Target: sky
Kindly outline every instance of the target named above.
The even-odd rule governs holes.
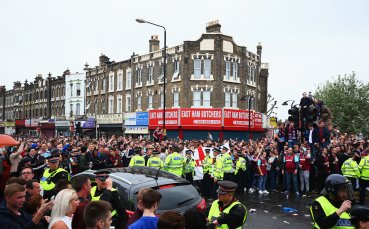
[[[263,45],[262,62],[269,63],[269,92],[277,103],[277,118],[287,118],[288,107],[281,105],[283,101],[294,100],[298,103],[303,92],[315,91],[317,86],[340,75],[349,74],[354,70],[359,79],[365,82],[369,81],[369,1],[363,0],[346,1],[342,0],[311,0],[307,1],[285,0],[272,1],[260,0],[239,0],[225,1],[205,0],[167,1],[163,0],[147,1],[137,0],[133,1],[111,0],[70,0],[58,1],[36,0],[14,0],[10,1],[0,0],[0,84],[10,89],[15,81],[33,81],[37,74],[41,74],[45,77],[50,72],[54,76],[60,75],[68,68],[73,72],[82,72],[86,62],[91,66],[98,66],[98,57],[102,52],[115,61],[127,60],[134,52],[140,54],[148,53],[148,41],[151,35],[157,34],[162,41],[163,30],[147,24],[139,24],[134,19],[141,18],[165,26],[167,30],[167,43],[169,47],[181,44],[184,40],[197,40],[205,31],[206,23],[218,19],[222,27],[222,33],[232,36],[237,45],[246,46],[248,50],[255,53],[258,42]]]

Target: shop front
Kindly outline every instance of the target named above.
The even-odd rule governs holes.
[[[96,121],[97,133],[98,137],[104,137],[109,138],[113,135],[122,136],[123,134],[123,126],[124,114],[105,114],[103,115],[97,115],[96,117]]]
[[[70,125],[71,125],[70,121],[64,120],[56,120],[55,123],[55,127],[56,135],[58,136],[62,136],[67,137],[71,136],[70,131]]]
[[[8,135],[12,135],[16,133],[15,126],[15,122],[5,122],[4,125],[4,133]]]
[[[124,135],[126,136],[130,136],[135,138],[138,137],[149,137],[148,118],[148,112],[132,112],[130,113],[125,113],[124,120]]]
[[[29,137],[30,136],[37,137],[39,136],[38,127],[39,129],[39,119],[32,118],[34,119],[28,119],[24,120],[25,127],[28,132]]]
[[[55,123],[54,119],[48,119],[44,120],[41,120],[39,123],[40,136],[49,138],[50,137],[54,137],[55,135]]]

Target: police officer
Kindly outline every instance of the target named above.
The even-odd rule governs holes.
[[[246,171],[246,162],[245,157],[244,159],[241,151],[237,151],[236,160],[235,177],[235,182],[238,184],[237,193],[241,194],[245,193],[244,192],[246,177],[245,178]]]
[[[350,152],[349,154],[350,158],[347,159],[342,165],[341,169],[342,173],[347,179],[351,181],[352,185],[353,188],[356,189],[356,179],[360,177],[360,173],[357,162],[355,161],[355,157],[354,153]]]
[[[236,183],[229,181],[218,181],[219,187],[217,191],[218,197],[212,204],[207,218],[208,224],[213,224],[215,228],[220,228],[224,229],[233,228],[241,229],[247,218],[248,213],[246,207],[237,200],[234,196],[236,190],[238,185]]]
[[[148,167],[163,168],[163,162],[160,158],[159,155],[160,157],[160,152],[156,150],[153,150],[153,152],[152,156],[148,159],[147,164]]]
[[[350,220],[352,224],[353,225],[358,229],[369,229],[369,208],[362,206],[356,206],[350,211],[351,215],[351,220]]]
[[[43,197],[44,199],[48,199],[57,193],[54,192],[55,185],[58,181],[63,179],[68,180],[70,180],[70,176],[68,172],[64,169],[63,168],[59,168],[60,162],[60,151],[57,149],[53,149],[50,154],[50,155],[47,159],[48,168],[45,170],[40,181],[40,185],[41,187],[44,192]]]
[[[192,150],[186,150],[186,158],[184,162],[183,169],[183,177],[188,181],[191,183],[193,182],[194,173],[195,165],[195,160],[192,158],[193,152]]]
[[[135,148],[134,151],[134,155],[131,159],[129,165],[129,167],[136,166],[145,166],[145,160],[143,156],[141,156],[141,148]]]
[[[213,158],[211,158],[210,153],[210,149],[208,148],[206,149],[205,150],[205,157],[202,163],[203,172],[202,189],[202,195],[205,197],[209,197],[211,193],[212,187],[212,183],[213,183],[212,179],[213,167]]]
[[[232,157],[231,156],[228,152],[229,149],[225,146],[223,146],[222,151],[223,168],[224,172],[224,180],[232,181],[233,179],[233,173],[234,173]]]
[[[172,147],[173,149],[173,153],[170,154],[166,157],[164,165],[165,170],[174,174],[180,177],[182,176],[183,170],[183,166],[184,160],[183,156],[179,153],[180,149],[177,145],[173,145]]]
[[[221,151],[219,148],[214,148],[213,153],[214,153],[214,157],[213,174],[213,178],[214,182],[213,187],[213,197],[216,198],[217,196],[216,190],[218,189],[218,181],[222,181],[224,178],[224,173],[223,162],[221,154],[220,155]]]
[[[353,191],[350,183],[344,176],[337,174],[333,174],[328,176],[325,182],[325,187],[322,192],[323,196],[321,196],[314,200],[310,208],[311,215],[314,222],[313,228],[319,229],[322,228],[354,228],[350,221],[351,217],[347,210],[351,209],[351,200],[353,196]]]
[[[124,228],[127,222],[128,216],[127,218],[126,210],[120,198],[119,193],[117,189],[113,188],[113,182],[109,176],[110,172],[106,170],[99,170],[94,173],[95,175],[95,181],[97,186],[92,187],[90,193],[91,197],[91,201],[95,201],[102,200],[109,202],[113,207],[112,216],[112,221],[113,221],[112,225],[116,228]]]
[[[365,196],[366,188],[369,187],[369,155],[362,157],[358,167],[361,174],[360,177],[360,204],[364,204],[365,200]]]

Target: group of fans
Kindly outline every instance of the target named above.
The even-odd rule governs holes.
[[[286,126],[281,122],[274,136],[253,141],[237,140],[166,140],[154,138],[154,141],[113,135],[110,139],[95,139],[75,137],[63,137],[47,139],[36,139],[32,138],[20,139],[21,145],[14,147],[6,147],[0,150],[0,186],[3,200],[0,210],[0,225],[10,225],[9,228],[14,228],[14,222],[18,222],[21,228],[32,228],[37,224],[39,229],[49,227],[54,228],[63,223],[72,228],[73,220],[83,226],[73,226],[73,228],[92,228],[86,222],[96,223],[101,229],[103,225],[110,225],[107,219],[112,218],[113,225],[117,228],[125,228],[128,218],[125,210],[120,200],[118,191],[113,186],[106,168],[134,166],[148,166],[166,170],[191,182],[198,188],[204,197],[218,199],[221,193],[235,192],[242,195],[245,191],[265,196],[271,192],[283,192],[288,196],[293,192],[297,197],[304,196],[309,197],[313,192],[318,193],[327,186],[326,178],[333,174],[342,174],[345,181],[349,179],[352,190],[360,193],[358,200],[351,194],[349,200],[364,204],[369,180],[369,143],[352,135],[341,134],[338,128],[320,121],[317,126],[310,125],[304,134],[295,128],[294,122],[290,121]],[[95,212],[94,218],[102,221],[87,221],[88,211],[78,211],[79,206],[84,202],[84,208],[96,202],[102,205],[90,208],[112,209],[109,214],[98,217]],[[95,187],[91,188],[91,183],[87,177],[70,181],[70,177],[89,169],[96,170]],[[247,209],[238,201],[236,210],[229,213],[239,215],[241,226],[246,219]],[[194,180],[196,166],[202,166],[202,180]],[[152,205],[145,205],[153,211],[160,200],[159,196],[156,200],[148,200]],[[216,225],[213,215],[214,211],[208,211],[207,221]],[[16,217],[23,214],[34,218]],[[230,205],[236,200],[232,196]],[[199,152],[204,154],[200,159]],[[45,213],[52,218],[44,217]],[[105,201],[111,204],[106,206]],[[197,156],[195,164],[195,151]]]

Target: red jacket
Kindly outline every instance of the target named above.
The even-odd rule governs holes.
[[[299,164],[300,162],[300,167],[302,170],[303,171],[310,171],[311,167],[310,158],[307,158],[307,155],[304,155],[304,153],[300,153],[300,157]]]

